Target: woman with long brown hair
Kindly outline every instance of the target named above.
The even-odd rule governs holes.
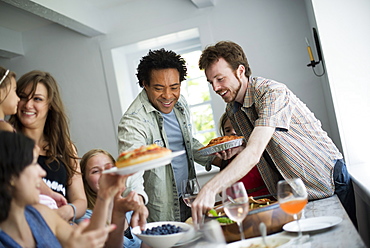
[[[52,197],[56,202],[59,208],[56,210],[61,217],[68,221],[81,217],[85,213],[87,204],[77,154],[76,148],[71,140],[67,117],[56,80],[47,72],[39,71],[35,70],[27,73],[20,78],[17,83],[17,93],[20,98],[18,106],[17,114],[11,117],[10,121],[18,131],[33,139],[40,148],[38,162],[48,174],[43,178],[45,183],[42,187],[41,193]]]

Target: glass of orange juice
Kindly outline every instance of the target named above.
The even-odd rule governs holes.
[[[283,180],[278,182],[278,188],[277,186],[278,196],[278,201],[281,209],[288,214],[292,215],[297,223],[298,229],[298,242],[302,236],[302,232],[300,226],[298,218],[298,214],[303,210],[306,205],[308,201],[306,188],[303,182],[300,178],[293,178],[291,179]]]

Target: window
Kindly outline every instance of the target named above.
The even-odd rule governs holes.
[[[206,145],[211,139],[216,137],[216,132],[214,119],[209,88],[204,72],[199,70],[198,65],[198,61],[201,54],[201,50],[196,50],[181,55],[186,60],[187,64],[188,73],[186,81],[182,82],[181,93],[184,95],[188,102],[190,110],[193,129],[193,135],[202,143]]]

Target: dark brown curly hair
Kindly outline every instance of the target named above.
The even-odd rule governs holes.
[[[146,85],[150,85],[151,74],[152,70],[170,69],[174,68],[179,72],[179,76],[180,82],[184,81],[187,74],[186,62],[181,56],[172,51],[168,51],[163,48],[153,51],[149,49],[149,53],[141,59],[137,69],[137,73],[136,75],[138,79],[140,87],[142,88]]]

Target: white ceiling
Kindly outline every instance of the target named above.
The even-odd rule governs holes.
[[[76,1],[70,0],[64,0],[61,5],[61,1],[37,0],[1,0],[0,5],[0,25],[5,28],[15,31],[22,32],[45,25],[47,25],[54,22],[71,29],[84,35],[92,37],[97,35],[104,34],[107,29],[107,23],[102,22],[102,18],[95,18],[98,17],[103,17],[109,13],[109,8],[114,8],[118,5],[122,6],[127,3],[135,0],[106,0],[102,1],[94,0],[80,0]]]
[[[92,37],[98,35],[106,33],[109,28],[110,11],[119,8],[123,8],[131,2],[144,1],[142,0],[65,0],[61,1],[39,0],[0,0],[0,27],[19,32],[31,30],[54,22],[71,29],[84,35]],[[199,8],[214,6],[214,0],[189,0]]]
[[[145,4],[145,1],[154,1],[152,0],[65,0],[61,1],[53,0],[0,0],[0,57],[11,58],[24,55],[22,36],[22,32],[30,31],[52,23],[56,23],[67,28],[75,31],[87,37],[92,37],[107,34],[114,24],[115,19],[112,13],[121,14],[114,10],[131,8],[133,4]],[[190,1],[198,8],[214,6],[214,0],[162,0],[165,1]]]
[[[16,31],[21,32],[34,29],[43,26],[50,24],[52,22],[45,19],[23,10],[8,4],[0,0],[0,26],[12,30]]]

